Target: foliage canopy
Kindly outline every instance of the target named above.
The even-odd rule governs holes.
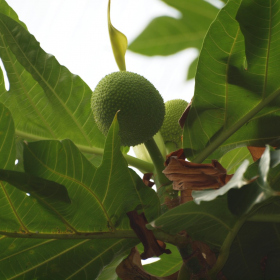
[[[280,279],[280,241],[280,164],[279,140],[280,96],[280,53],[278,45],[280,37],[280,2],[276,0],[228,0],[221,10],[202,0],[162,0],[167,4],[179,10],[183,16],[179,19],[165,17],[155,18],[130,46],[130,50],[146,55],[169,55],[192,46],[200,50],[199,58],[190,66],[188,78],[195,77],[195,93],[192,101],[181,118],[183,140],[181,148],[164,160],[165,149],[163,141],[150,139],[144,143],[151,157],[151,161],[129,156],[120,141],[118,115],[114,118],[106,138],[99,130],[94,120],[91,105],[92,91],[80,77],[72,74],[66,67],[60,65],[54,56],[47,54],[8,4],[3,0],[0,3],[0,53],[10,85],[9,91],[5,88],[3,71],[0,72],[0,249],[0,279],[91,279],[106,280],[125,279],[168,279],[172,280],[193,279]],[[125,69],[123,58],[126,47],[126,38],[113,27],[109,21],[112,46],[120,68]],[[145,258],[160,256],[160,261],[141,267],[140,257]],[[136,167],[145,174],[143,180],[127,165]],[[151,190],[151,177],[155,182],[157,191]]]

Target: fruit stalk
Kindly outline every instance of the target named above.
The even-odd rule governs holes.
[[[155,167],[154,176],[154,180],[156,184],[158,196],[160,200],[162,207],[161,206],[162,213],[166,212],[168,209],[173,208],[178,200],[178,192],[173,190],[172,183],[162,172],[165,168],[164,163],[164,159],[154,139],[152,138],[147,141],[144,144],[148,151],[153,162]]]

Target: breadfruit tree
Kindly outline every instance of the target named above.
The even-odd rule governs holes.
[[[93,90],[78,76],[73,74],[53,56],[45,52],[12,8],[3,0],[0,4],[0,55],[3,65],[0,75],[0,279],[96,279],[100,280],[165,279],[173,280],[198,279],[252,279],[256,280],[280,279],[280,179],[279,125],[280,113],[280,53],[278,45],[280,38],[280,2],[275,0],[226,0],[220,9],[203,0],[162,0],[182,13],[180,18],[163,17],[155,18],[132,43],[110,21],[110,0],[108,6],[108,25],[113,53],[120,71],[107,74]],[[126,70],[125,55],[127,47],[132,51],[146,55],[169,55],[190,47],[200,50],[199,58],[193,62],[189,70],[188,78],[195,76],[195,93],[189,105],[183,98],[165,103],[153,83],[145,78],[145,73],[132,73]],[[142,266],[141,260],[159,257],[159,261]],[[133,146],[136,156],[128,155],[129,146]],[[5,88],[4,69],[10,86]]]

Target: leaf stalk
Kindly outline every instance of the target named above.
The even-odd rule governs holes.
[[[153,164],[145,161],[126,154],[124,154],[125,159],[127,160],[128,164],[147,173],[152,173],[154,169],[154,168]],[[74,143],[78,148],[81,152],[103,156],[104,150],[105,149],[95,147],[91,147]],[[16,131],[16,135],[21,138],[24,139],[33,141],[54,140],[59,140],[57,139],[51,139],[42,137],[17,130]]]

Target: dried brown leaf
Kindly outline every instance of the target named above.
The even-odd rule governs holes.
[[[216,255],[213,253],[208,245],[202,242],[198,241],[193,241],[193,244],[194,248],[198,249],[201,253],[206,262],[209,266],[211,268],[213,267],[216,262]]]
[[[144,247],[144,251],[141,255],[141,259],[146,259],[155,256],[159,256],[164,253],[169,254],[171,254],[171,251],[169,249],[165,249],[166,245],[161,241],[157,241],[152,231],[147,229],[146,226],[148,223],[145,217],[144,213],[138,214],[137,211],[132,211],[127,213],[128,218],[129,217],[130,221],[130,225],[131,227],[134,231],[139,239],[142,243]]]
[[[181,201],[179,197],[177,196],[173,197],[169,196],[166,196],[164,200],[164,204],[166,205],[168,209],[171,209],[176,207],[180,205],[181,204],[180,201]]]
[[[132,248],[129,256],[120,263],[116,269],[116,272],[119,277],[123,280],[172,280],[176,280],[177,278],[178,272],[166,277],[160,277],[154,276],[146,272],[143,268],[141,261],[140,255],[136,248]]]
[[[179,248],[180,253],[183,259],[184,268],[181,269],[186,270],[191,277],[187,279],[210,279],[208,273],[211,268],[215,265],[216,261],[216,256],[214,252],[212,252],[209,246],[200,241],[193,240],[188,236],[189,243]]]
[[[153,175],[153,173],[145,173],[142,180],[143,180],[144,184],[149,187],[152,187],[154,184],[154,182],[150,181]]]
[[[182,149],[180,149],[171,153],[166,156],[166,160],[164,165],[167,166],[168,166],[169,163],[171,158],[174,157],[178,159],[180,159],[184,160],[185,158],[184,150]]]
[[[180,204],[182,204],[193,200],[192,195],[192,190],[190,189],[185,189],[187,190],[182,190],[181,193],[180,200]]]
[[[265,150],[265,147],[259,147],[249,146],[247,147],[251,154],[254,161],[256,161],[261,158],[262,155]]]
[[[185,192],[187,190],[194,190],[215,189],[219,188],[226,184],[233,175],[227,175],[227,172],[218,161],[214,160],[213,159],[211,164],[201,164],[193,163],[174,157],[170,157],[168,165],[163,172],[169,180],[173,181],[173,189],[182,191],[181,203],[186,202],[191,200],[191,196],[189,191]]]

